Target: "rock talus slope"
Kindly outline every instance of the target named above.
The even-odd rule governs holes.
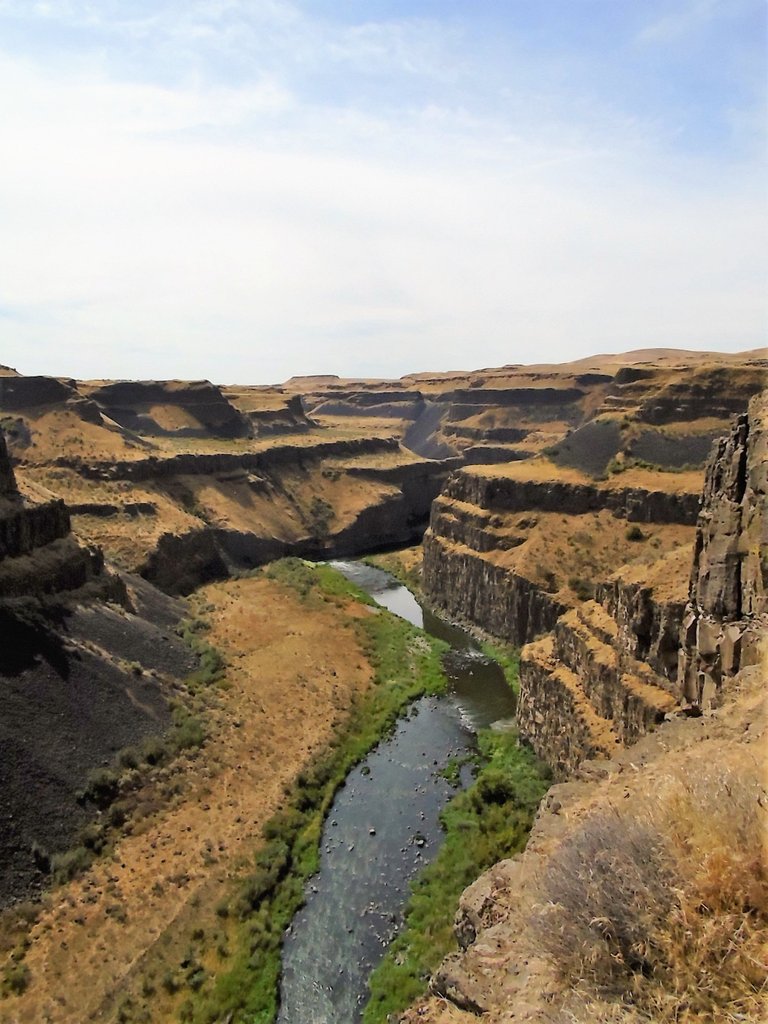
[[[170,695],[181,678],[193,670],[197,661],[172,631],[185,610],[141,580],[121,577],[105,570],[101,551],[81,545],[70,532],[70,515],[65,503],[27,485],[17,486],[4,439],[0,432],[0,682],[3,694],[0,728],[0,907],[47,884],[51,858],[71,846],[78,831],[93,818],[94,808],[77,799],[93,770],[107,764],[118,750],[164,731],[171,724]]]

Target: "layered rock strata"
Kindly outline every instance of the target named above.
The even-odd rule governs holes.
[[[594,591],[597,580],[577,579],[565,572],[547,545],[548,526],[562,530],[555,521],[567,517],[566,533],[588,536],[589,546],[599,550],[604,544],[603,536],[609,528],[626,535],[630,521],[677,531],[694,523],[700,498],[692,491],[667,492],[638,486],[618,487],[585,482],[581,477],[560,479],[552,466],[553,479],[537,479],[524,463],[517,474],[509,464],[497,471],[464,469],[453,474],[431,509],[430,526],[424,537],[424,589],[429,602],[451,617],[478,626],[519,647],[553,628],[559,616],[573,603],[574,595],[564,593],[568,577],[576,588]],[[632,653],[642,657],[655,645],[657,666],[668,660],[668,635],[678,633],[673,611],[656,609],[646,594],[643,616],[650,616],[648,641],[637,641]],[[632,601],[627,592],[617,588],[610,598],[616,606]],[[538,554],[529,554],[526,545],[535,530],[539,536]],[[631,613],[634,620],[639,618],[639,607]],[[635,535],[644,536],[638,525]],[[520,547],[519,558],[512,553]]]
[[[250,421],[230,403],[220,389],[207,380],[187,382],[177,381],[121,381],[95,386],[89,389],[89,396],[109,419],[128,429],[144,435],[153,436],[205,437],[210,436],[233,438],[251,436]]]
[[[93,461],[75,457],[62,457],[56,460],[56,465],[75,469],[79,475],[92,480],[124,480],[136,483],[176,476],[202,476],[241,471],[252,472],[269,472],[286,466],[336,457],[354,458],[363,455],[379,455],[396,453],[399,447],[398,439],[372,437],[318,442],[312,445],[280,444],[261,451],[198,453],[188,453],[165,457],[153,455],[128,461]]]
[[[617,623],[600,603],[589,601],[559,617],[552,634],[526,646],[521,654],[520,693],[517,718],[520,734],[551,767],[556,778],[566,778],[585,758],[611,757],[618,746],[632,743],[679,707],[678,702],[649,664],[636,660],[620,643]]]
[[[18,597],[80,588],[101,572],[103,561],[99,552],[81,546],[72,538],[69,512],[63,501],[57,499],[34,502],[19,492],[4,439],[0,433],[0,598]]]
[[[422,537],[432,503],[444,481],[447,470],[439,463],[419,460],[379,466],[351,465],[345,467],[325,466],[316,449],[304,450],[297,461],[281,461],[281,449],[272,449],[258,464],[262,472],[229,479],[230,486],[245,486],[267,504],[280,502],[294,513],[292,521],[278,525],[255,515],[241,527],[212,523],[181,534],[164,533],[140,568],[140,574],[170,594],[186,594],[202,583],[226,577],[234,571],[256,567],[288,555],[317,559],[348,556],[416,542]],[[342,517],[336,514],[333,504],[316,493],[313,501],[298,500],[298,492],[309,490],[314,476],[333,476],[332,484],[345,493],[347,500],[358,495],[357,505]],[[337,453],[340,449],[377,450],[373,444],[345,442],[343,446],[318,446]],[[397,453],[397,443],[384,444],[384,452]]]
[[[695,525],[701,496],[696,492],[675,492],[637,487],[602,486],[598,483],[559,480],[555,475],[550,479],[526,479],[524,475],[508,476],[474,473],[468,470],[453,475],[443,493],[445,498],[463,502],[491,511],[515,512],[530,511],[566,512],[571,515],[579,515],[604,509],[631,522],[676,523],[686,525]]]
[[[596,589],[600,604],[590,601],[560,617],[551,636],[524,648],[521,657],[521,694],[518,720],[521,734],[561,778],[573,772],[581,760],[594,756],[605,736],[603,724],[609,725],[619,743],[631,743],[682,705],[709,706],[721,700],[723,688],[739,669],[756,663],[768,620],[768,557],[766,499],[768,476],[768,393],[752,398],[748,412],[737,417],[730,435],[716,442],[708,465],[696,534],[687,605],[683,606],[679,591],[658,599],[651,584],[666,572],[683,576],[684,566],[664,558],[657,567],[645,567],[646,584],[632,577],[631,571],[619,572]],[[602,753],[610,756],[610,743],[602,742]],[[590,721],[586,707],[599,717]]]

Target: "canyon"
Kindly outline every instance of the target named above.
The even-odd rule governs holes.
[[[0,671],[6,696],[2,718],[0,896],[9,913],[49,884],[52,867],[101,812],[93,777],[124,750],[186,727],[198,713],[211,723],[201,749],[181,744],[118,786],[130,825],[126,833],[103,831],[119,853],[60,886],[29,931],[23,957],[12,944],[5,952],[31,968],[31,985],[0,1000],[0,1021],[130,1020],[153,957],[172,961],[225,892],[244,851],[258,848],[261,826],[280,805],[281,788],[326,744],[372,676],[367,656],[335,621],[333,608],[309,608],[260,571],[285,555],[314,560],[362,555],[424,542],[420,553],[406,556],[430,607],[449,618],[521,651],[517,725],[521,738],[549,768],[555,782],[544,801],[525,854],[492,868],[462,898],[455,927],[460,948],[431,979],[432,995],[409,1010],[404,1020],[623,1019],[599,985],[575,992],[541,936],[546,883],[602,808],[647,808],[653,788],[709,807],[720,784],[709,768],[720,762],[745,785],[758,786],[753,754],[764,737],[764,641],[766,632],[768,420],[765,352],[720,355],[653,350],[550,366],[512,366],[466,373],[418,374],[390,382],[298,377],[274,387],[217,386],[209,382],[82,382],[0,371]],[[89,936],[115,946],[108,973],[95,984],[87,1018],[55,998],[55,986],[86,957]],[[200,695],[192,682],[208,647],[190,641],[188,624],[206,619],[231,690]],[[176,848],[149,908],[142,906],[162,835]],[[179,996],[156,992],[156,1020],[177,1019]],[[49,933],[66,933],[71,953],[52,951]],[[189,831],[209,851],[201,863],[187,846]],[[122,906],[131,924],[117,935],[114,906]],[[700,775],[697,792],[680,790],[691,771]]]

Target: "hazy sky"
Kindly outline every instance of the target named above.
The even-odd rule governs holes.
[[[272,382],[300,372],[396,376],[409,371],[565,360],[597,352],[652,346],[738,350],[766,343],[766,0],[305,0],[0,0],[0,361],[26,372],[92,377],[207,377],[217,381]]]

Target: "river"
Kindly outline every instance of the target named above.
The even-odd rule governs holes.
[[[306,904],[296,915],[285,938],[278,1024],[358,1024],[368,995],[367,979],[399,927],[413,876],[436,855],[442,840],[439,813],[455,792],[442,773],[453,759],[472,753],[476,730],[496,724],[501,728],[514,715],[514,697],[498,664],[485,656],[472,636],[423,609],[411,593],[390,575],[365,563],[336,561],[331,564],[370,595],[379,604],[452,645],[444,661],[450,687],[446,696],[422,698],[414,703],[395,728],[350,774],[335,798],[322,832],[320,870],[308,883]],[[469,768],[461,771],[464,786],[471,780]]]

